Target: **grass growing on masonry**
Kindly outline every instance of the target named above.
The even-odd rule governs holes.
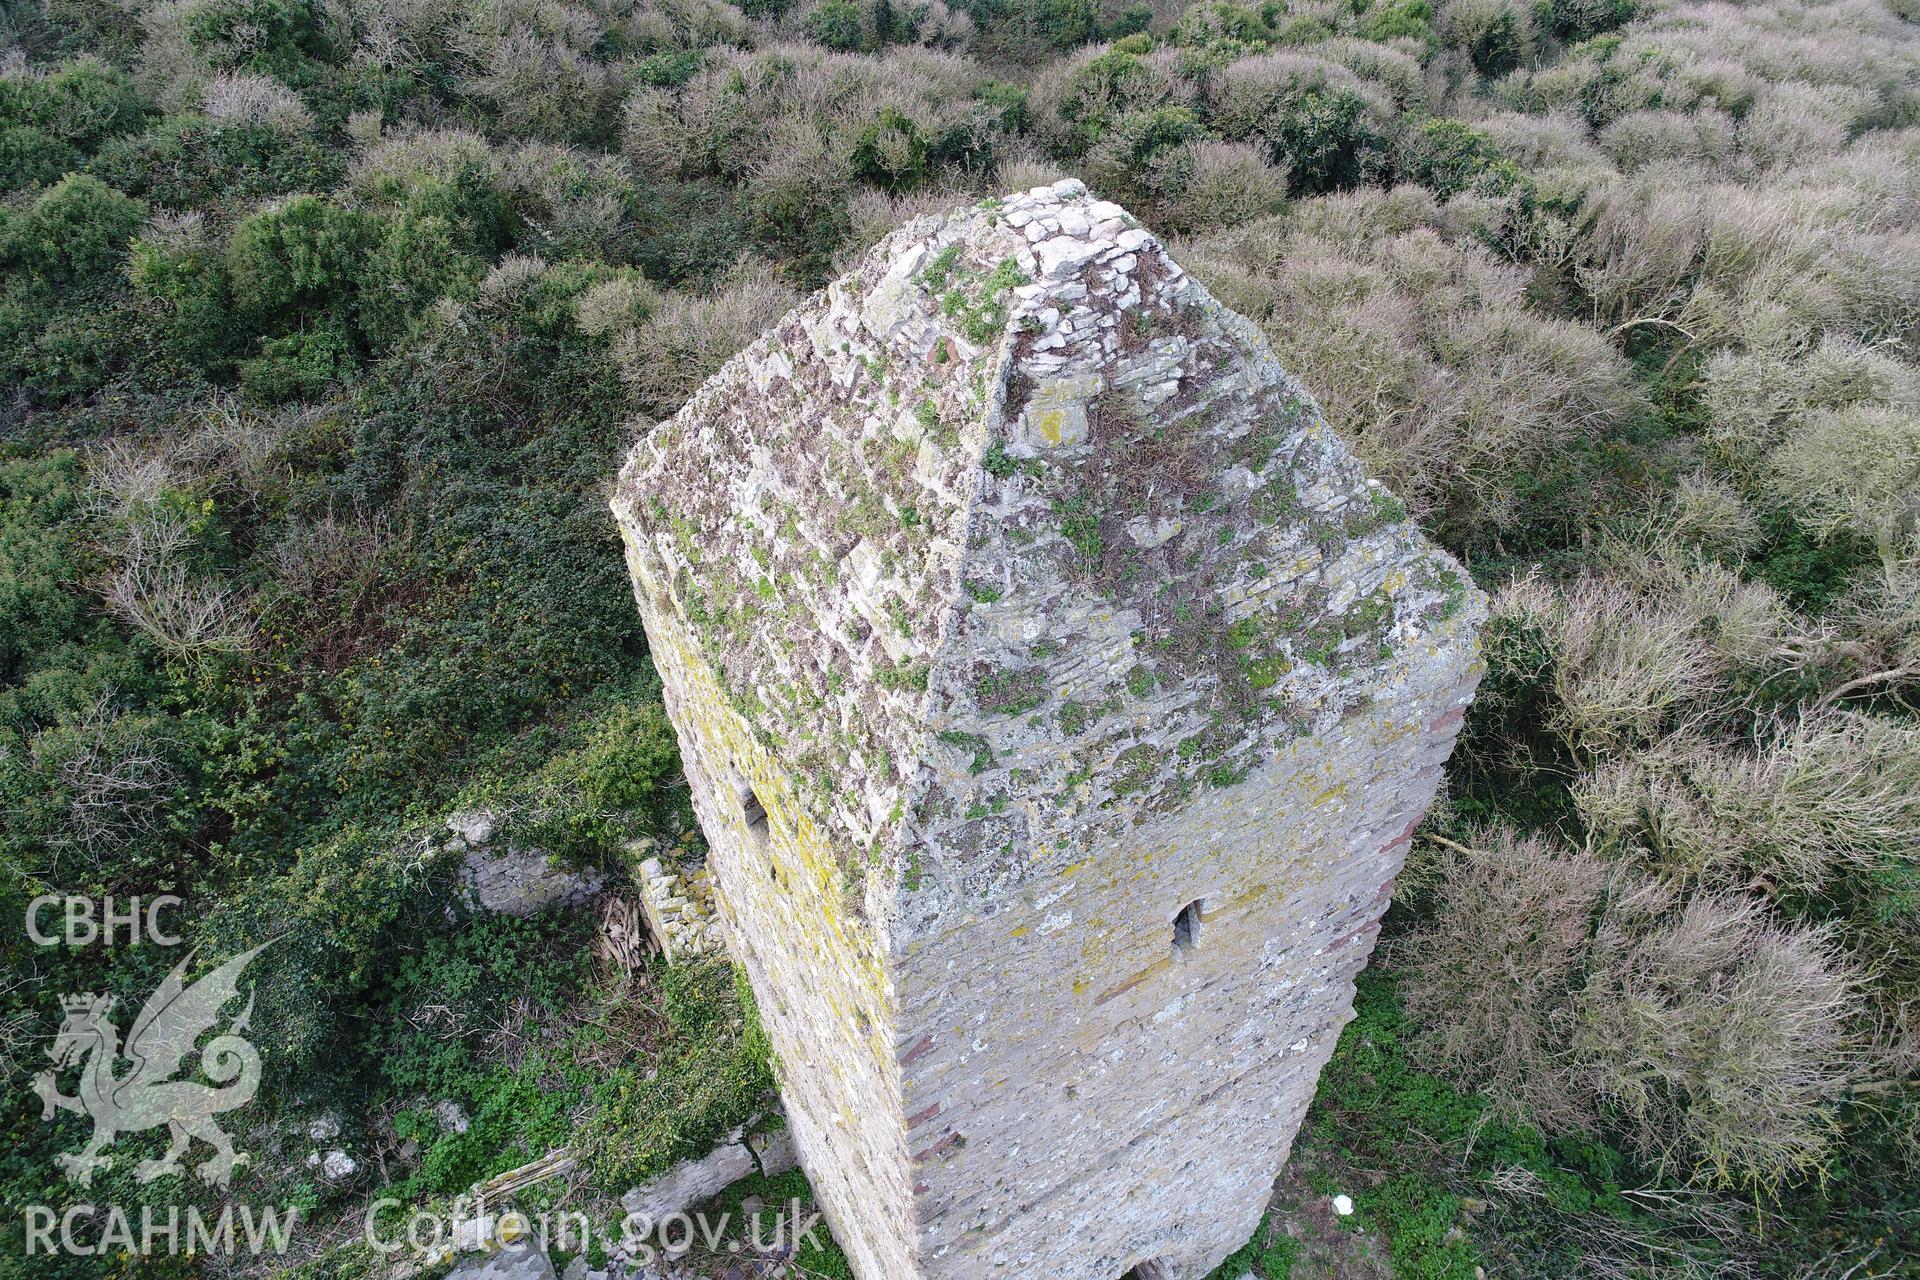
[[[1019,715],[1042,705],[1048,698],[1044,671],[1037,667],[1021,670],[999,670],[983,674],[975,682],[975,697],[983,710],[1005,715]]]

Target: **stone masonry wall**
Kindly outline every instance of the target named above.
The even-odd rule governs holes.
[[[712,847],[708,864],[731,952],[748,973],[776,1059],[779,1084],[792,1133],[828,1220],[863,1280],[914,1275],[904,1224],[911,1219],[911,1177],[890,1038],[889,986],[878,936],[846,907],[835,857],[818,824],[797,801],[781,763],[761,748],[707,667],[690,632],[662,602],[642,613],[670,715],[680,733],[683,765],[698,817]],[[638,591],[653,597],[660,585],[648,560],[628,543]],[[765,824],[749,824],[743,793],[765,807]]]
[[[1479,593],[1361,470],[1250,323],[1219,306],[1123,211],[1067,183],[910,224],[734,360],[636,448],[614,498],[640,605],[684,751],[729,947],[747,968],[780,1060],[781,1087],[802,1159],[862,1280],[1115,1279],[1134,1266],[1168,1280],[1197,1280],[1250,1234],[1340,1028],[1412,831],[1430,801],[1478,674]]]
[[[664,863],[659,855],[641,859],[635,873],[643,917],[652,936],[658,940],[667,962],[679,964],[723,950],[724,939],[713,909],[711,879],[704,865],[685,869],[670,857]]]
[[[1194,806],[1149,822],[1084,859],[1033,877],[1022,890],[924,944],[905,965],[903,1025],[921,1032],[902,1046],[904,1104],[922,1187],[919,1223],[926,1275],[1113,1280],[1140,1262],[1161,1262],[1166,1276],[1200,1277],[1251,1235],[1327,1058],[1351,1013],[1353,977],[1365,963],[1414,826],[1429,804],[1458,727],[1464,689],[1422,687],[1300,744],[1241,784],[1219,808]],[[1172,946],[1172,920],[1192,901],[1203,903],[1199,932],[1190,950]],[[942,978],[957,971],[971,975],[964,988]],[[1263,852],[1257,863],[1241,856],[1250,844]]]

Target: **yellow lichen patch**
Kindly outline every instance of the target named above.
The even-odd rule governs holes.
[[[1223,903],[1213,911],[1202,913],[1202,922],[1229,911],[1239,910],[1251,905],[1265,895],[1270,889],[1269,884],[1261,883],[1252,886]]]
[[[755,740],[746,723],[730,708],[699,647],[686,627],[673,625],[663,639],[671,648],[687,695],[686,719],[711,756],[728,761],[742,772],[767,814],[768,838],[765,849],[768,864],[786,874],[789,894],[805,888],[804,903],[826,936],[817,940],[836,944],[826,948],[838,957],[843,971],[877,994],[886,991],[885,961],[845,915],[839,885],[843,871],[823,830],[796,800],[782,768]],[[743,842],[748,838],[744,823],[729,813],[730,822]]]
[[[1098,1007],[1139,986],[1171,968],[1174,962],[1171,956],[1166,956],[1147,966],[1116,986],[1111,988],[1095,999],[1094,1005]]]
[[[1343,781],[1323,791],[1314,797],[1311,804],[1317,807],[1333,802],[1344,800],[1348,794],[1349,784]]]

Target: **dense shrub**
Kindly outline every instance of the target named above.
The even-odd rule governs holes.
[[[299,70],[307,59],[327,53],[319,7],[310,0],[194,0],[184,7],[184,28],[188,41],[217,70],[252,72],[281,77]]]
[[[1442,900],[1430,923],[1402,945],[1410,976],[1402,991],[1406,1006],[1430,1031],[1424,1047],[1428,1060],[1443,1070],[1474,1076],[1478,1088],[1521,1115],[1552,1128],[1590,1130],[1596,1122],[1593,1099],[1572,1086],[1562,1061],[1567,1034],[1550,1019],[1581,981],[1593,917],[1607,888],[1605,868],[1592,857],[1561,851],[1502,831],[1444,868]]]
[[[1920,416],[1907,408],[1855,406],[1812,415],[1768,457],[1772,484],[1783,502],[1803,509],[1811,526],[1821,533],[1849,532],[1879,547],[1884,559],[1893,560],[1897,549],[1920,525]]]
[[[1349,186],[1384,173],[1387,167],[1387,108],[1383,101],[1363,90],[1354,74],[1342,66],[1305,55],[1288,53],[1242,59],[1225,67],[1210,94],[1207,119],[1228,139],[1257,141],[1266,147],[1274,164],[1287,166],[1296,193],[1316,193]]]
[[[1582,41],[1624,25],[1635,17],[1640,7],[1636,0],[1540,0],[1535,7],[1535,22],[1559,38],[1572,42]]]
[[[144,217],[145,205],[93,178],[75,174],[43,193],[20,215],[5,223],[0,252],[39,286],[62,290],[94,290],[113,281],[124,261],[128,244]]]
[[[866,39],[864,16],[861,9],[849,0],[824,0],[809,11],[806,17],[806,28],[810,38],[830,49],[841,51],[858,50]]]
[[[1626,841],[1661,871],[1682,878],[1704,877],[1727,884],[1761,883],[1792,893],[1818,893],[1840,879],[1897,871],[1920,864],[1920,732],[1876,717],[1829,716],[1777,731],[1758,751],[1728,751],[1696,739],[1673,739],[1645,757],[1610,761],[1575,788],[1590,829],[1608,841]]]
[[[1245,144],[1193,141],[1175,148],[1160,166],[1152,195],[1159,209],[1156,221],[1171,231],[1192,233],[1249,223],[1284,210],[1289,192],[1288,171],[1270,164],[1258,148]]]
[[[98,569],[82,535],[85,497],[76,457],[69,451],[51,451],[37,458],[0,460],[0,625],[0,675],[6,682],[0,693],[0,721],[16,729],[61,716],[76,716],[93,705],[110,685],[134,678],[116,652],[113,630],[101,621],[80,585]]]
[[[256,125],[278,133],[298,136],[312,128],[313,117],[297,94],[268,76],[226,73],[215,78],[204,90],[203,109],[210,119]]]
[[[1405,153],[1398,166],[1401,176],[1430,188],[1443,199],[1469,189],[1509,190],[1521,181],[1517,169],[1509,162],[1503,162],[1490,135],[1457,120],[1437,119],[1424,122],[1405,144]]]
[[[117,138],[104,145],[87,168],[90,173],[123,190],[180,211],[199,208],[239,207],[247,201],[302,191],[325,190],[338,182],[343,167],[339,157],[306,138],[250,120],[222,122],[198,115],[169,115],[145,133]]]
[[[878,119],[863,128],[850,156],[852,176],[896,192],[910,189],[924,180],[928,169],[929,144],[912,120],[892,108],[884,108]]]
[[[137,131],[146,123],[147,104],[125,74],[91,58],[83,58],[39,75],[14,71],[0,74],[0,122],[8,127],[27,127],[85,153],[94,151],[109,138]]]
[[[1084,157],[1087,178],[1100,191],[1126,203],[1148,209],[1161,197],[1176,197],[1189,183],[1195,146],[1205,133],[1195,114],[1183,107],[1163,107],[1154,110],[1130,113],[1111,121],[1097,144]]]
[[[1023,60],[1036,60],[1048,51],[1068,51],[1101,35],[1100,8],[1093,0],[966,0],[965,9],[982,29],[993,34],[993,48],[1016,52]]]
[[[1323,198],[1298,204],[1285,219],[1202,239],[1188,253],[1194,269],[1223,299],[1262,323],[1287,364],[1307,379],[1336,428],[1348,434],[1380,476],[1419,512],[1445,529],[1514,528],[1555,517],[1543,503],[1560,504],[1553,473],[1570,444],[1623,429],[1642,407],[1623,362],[1587,329],[1529,314],[1523,303],[1524,279],[1480,250],[1450,245],[1433,229],[1438,210],[1419,188],[1400,188],[1394,194]]]
[[[589,11],[576,8],[556,12],[544,6],[507,3],[477,13],[475,40],[483,49],[483,71],[470,82],[472,90],[489,102],[502,125],[514,134],[562,141],[605,142],[624,86],[621,75],[594,54],[607,35]]]
[[[0,173],[4,173],[2,193],[50,183],[77,166],[80,152],[36,126],[9,126],[0,129]]]
[[[1512,0],[1444,0],[1439,9],[1440,37],[1450,46],[1461,49],[1478,72],[1490,78],[1503,75],[1521,65],[1531,51],[1533,34],[1531,14]]]
[[[606,284],[582,299],[582,324],[610,337],[621,372],[645,410],[665,417],[733,354],[799,301],[798,296],[762,271],[744,263],[708,297],[659,296],[642,286]]]
[[[1572,749],[1591,755],[1619,749],[1649,746],[1660,739],[1689,705],[1711,693],[1724,661],[1707,641],[1705,610],[1697,599],[1643,593],[1627,582],[1593,577],[1561,589],[1537,580],[1515,583],[1499,596],[1498,610],[1542,635],[1549,649],[1555,704],[1550,725]]]
[[[1607,871],[1594,859],[1499,834],[1449,869],[1433,923],[1415,930],[1404,942],[1407,1006],[1433,1030],[1422,1049],[1436,1067],[1486,1087],[1496,1101],[1557,1129],[1592,1130],[1605,1119],[1655,1168],[1703,1172],[1714,1181],[1774,1185],[1833,1159],[1841,1104],[1865,1076],[1858,975],[1826,933],[1772,923],[1756,902],[1734,897],[1696,896],[1682,904],[1658,884]],[[1513,967],[1497,974],[1486,966],[1505,955]]]
[[[281,205],[251,216],[235,229],[225,257],[237,315],[259,329],[283,327],[303,318],[322,316],[349,306],[354,276],[369,235],[364,217],[315,196],[297,196]]]
[[[1047,69],[1036,79],[1032,104],[1037,132],[1053,152],[1064,157],[1081,154],[1097,143],[1116,121],[1130,114],[1144,114],[1187,99],[1167,61],[1113,48],[1068,59]]]
[[[169,356],[187,368],[222,374],[237,350],[224,260],[197,213],[179,218],[156,217],[130,245],[127,273],[137,297],[153,309],[161,341]]]

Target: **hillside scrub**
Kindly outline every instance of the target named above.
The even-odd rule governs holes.
[[[771,1077],[750,1000],[727,973],[611,961],[604,903],[515,923],[465,909],[442,833],[453,808],[496,807],[519,837],[632,896],[630,842],[699,845],[603,492],[628,447],[770,322],[906,219],[1070,175],[1131,209],[1222,302],[1254,320],[1365,464],[1494,597],[1483,686],[1385,927],[1386,943],[1294,1155],[1299,1175],[1354,1194],[1395,1275],[1892,1276],[1920,1253],[1920,262],[1920,11],[1908,0],[1353,0],[1349,2],[890,0],[28,0],[0,12],[0,877],[15,918],[37,893],[177,893],[193,904],[189,941],[210,956],[281,938],[253,1026],[272,1028],[247,1197],[298,1204],[318,1229],[287,1274],[358,1280],[378,1264],[353,1238],[367,1203],[393,1193],[409,1213],[564,1144],[584,1160],[549,1196],[609,1214],[625,1187],[760,1110]],[[56,991],[150,992],[165,971],[153,949],[40,951],[7,934],[0,1032],[15,1155],[0,1171],[8,1204],[76,1202],[51,1161],[77,1134],[40,1121],[27,1081],[57,1023]],[[0,1220],[0,1277],[108,1275],[106,1259],[22,1259],[19,1222]],[[307,1125],[335,1114],[361,1169],[339,1184],[308,1168]],[[129,1158],[88,1195],[129,1205],[203,1193],[134,1183]],[[1243,1257],[1256,1270],[1302,1272],[1277,1213]],[[462,1134],[435,1120],[443,1099],[473,1118]]]

